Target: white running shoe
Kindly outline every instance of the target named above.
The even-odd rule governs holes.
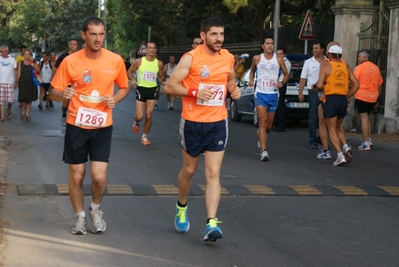
[[[265,150],[261,152],[261,157],[260,161],[268,161],[269,160],[269,156],[267,151]]]
[[[345,156],[343,155],[342,154],[339,158],[338,156],[336,160],[333,164],[333,166],[340,166],[347,163],[345,159]]]
[[[80,234],[84,235],[87,234],[87,230],[86,225],[87,227],[87,221],[86,217],[84,217],[77,215],[75,219],[74,227],[72,228],[71,233],[74,234]]]
[[[369,151],[371,150],[371,146],[367,144],[364,142],[358,147],[358,150]]]
[[[345,158],[346,162],[347,163],[348,163],[352,162],[353,158],[352,157],[352,153],[351,148],[349,145],[347,148],[343,150],[343,154]]]
[[[320,151],[322,152],[318,154],[317,157],[319,159],[330,159],[332,158],[329,150],[327,151]]]
[[[92,222],[92,224],[91,229],[93,233],[97,233],[104,232],[106,229],[106,224],[103,218],[103,213],[100,208],[99,206],[98,208],[97,208],[93,210],[90,208],[89,212]]]

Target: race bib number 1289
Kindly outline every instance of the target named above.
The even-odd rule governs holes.
[[[75,126],[79,126],[98,127],[104,127],[106,123],[107,117],[107,113],[103,112],[93,109],[80,107],[77,114],[75,121]]]

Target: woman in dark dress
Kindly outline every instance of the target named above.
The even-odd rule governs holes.
[[[38,100],[38,88],[33,84],[32,75],[32,69],[34,69],[40,73],[40,68],[35,62],[32,58],[32,54],[31,50],[27,49],[23,53],[24,60],[18,63],[18,101],[21,106],[21,113],[20,117],[22,121],[26,118],[27,122],[31,120],[30,113],[31,106],[31,102]]]

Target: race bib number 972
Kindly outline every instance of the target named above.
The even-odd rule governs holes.
[[[209,101],[202,101],[198,99],[197,100],[197,105],[216,106],[223,106],[225,99],[225,85],[207,84],[199,84],[199,90],[201,90],[205,88],[206,87],[211,87],[214,92],[213,96],[212,97]]]
[[[103,112],[93,109],[80,107],[77,114],[75,121],[75,126],[98,127],[104,127],[107,119],[107,113]]]

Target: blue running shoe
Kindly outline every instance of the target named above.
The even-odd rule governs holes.
[[[187,214],[187,206],[183,208],[184,207],[179,207],[176,203],[176,207],[175,226],[178,232],[184,233],[188,231],[190,226],[190,225]]]
[[[220,220],[219,222],[217,218],[212,218],[214,219],[210,219],[208,224],[206,224],[205,231],[205,235],[203,240],[206,241],[210,242],[214,242],[218,239],[221,239],[223,236],[223,234],[220,228],[220,227],[217,226],[218,223],[222,223]]]

